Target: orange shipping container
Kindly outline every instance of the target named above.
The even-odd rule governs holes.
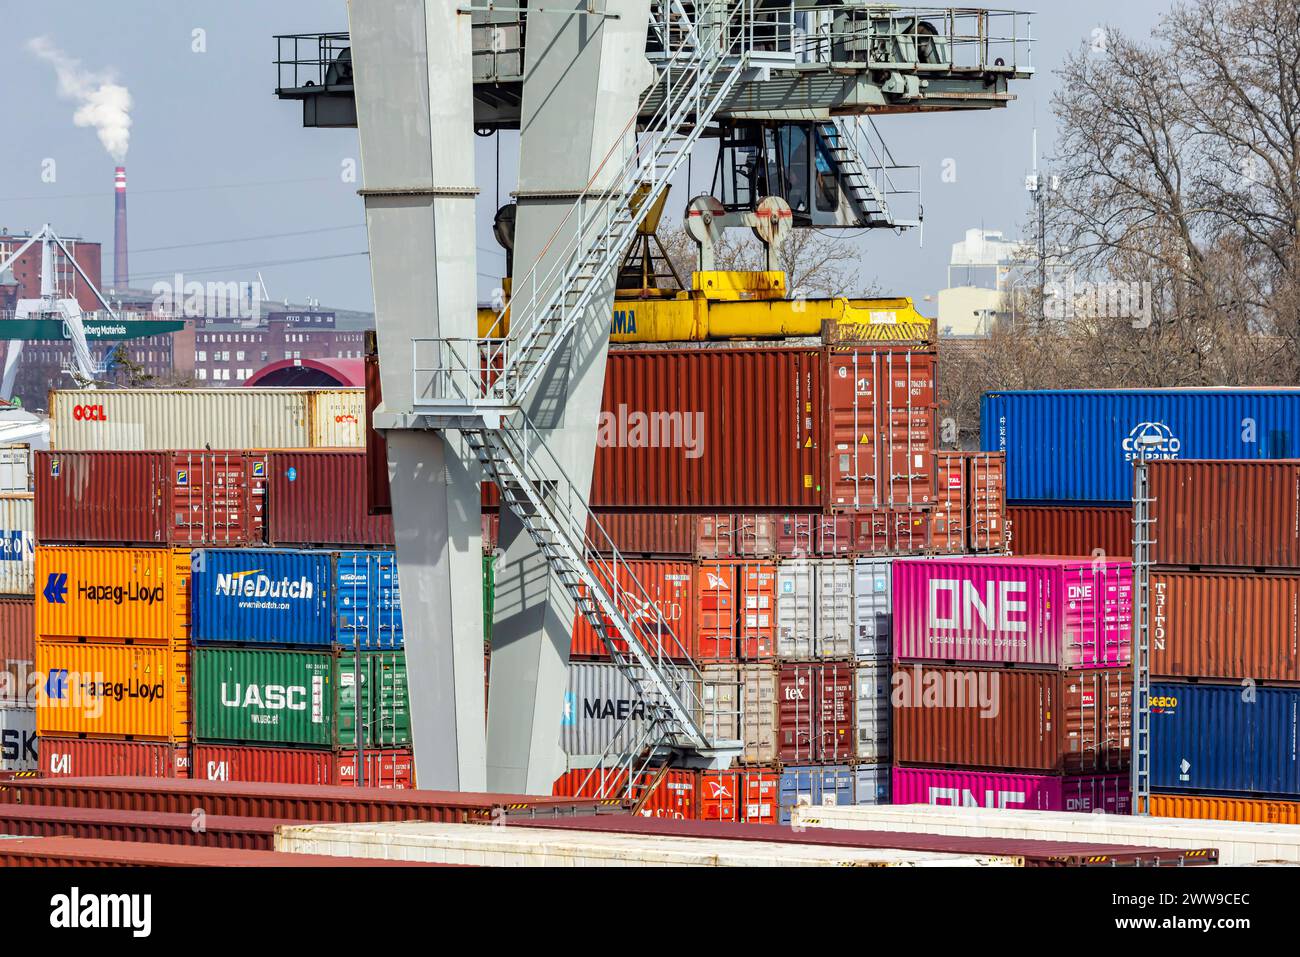
[[[705,561],[698,565],[695,592],[696,610],[697,658],[713,660],[762,660],[774,657],[776,628],[775,619],[776,569],[773,563],[749,561]]]
[[[671,635],[655,635],[657,646],[647,645],[648,651],[675,659],[690,657],[695,654],[694,623],[695,600],[693,590],[695,570],[690,562],[641,560],[635,559],[619,564],[617,572],[618,585],[628,602],[638,606],[643,601],[639,598],[633,600],[631,581],[635,578],[648,599],[672,631]],[[572,635],[571,654],[576,656],[607,658],[608,652],[604,642],[581,613],[576,612]],[[657,620],[648,612],[640,617],[640,624],[653,631]],[[617,645],[622,651],[626,651],[626,643],[618,640]],[[598,579],[606,576],[598,571]]]
[[[1151,674],[1164,677],[1300,682],[1300,575],[1156,571],[1151,574],[1152,598]]]
[[[967,485],[970,491],[968,523],[968,548],[977,551],[1001,551],[1006,545],[1006,453],[988,452],[968,453]]]
[[[39,680],[36,705],[37,735],[185,742],[189,734],[189,655],[183,640],[166,647],[56,643],[37,639],[36,668]]]
[[[37,636],[49,641],[118,640],[139,644],[165,644],[188,639],[190,558],[189,549],[84,547],[78,546],[38,546],[35,555],[37,583],[35,626]]]
[[[936,493],[934,509],[931,513],[930,547],[938,553],[961,553],[966,550],[967,526],[969,507],[966,460],[962,452],[944,450],[934,452]]]
[[[1238,798],[1168,794],[1152,794],[1150,802],[1150,812],[1152,816],[1191,819],[1233,821],[1273,824],[1300,825],[1300,802]]]

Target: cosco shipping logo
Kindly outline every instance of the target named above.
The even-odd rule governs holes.
[[[98,421],[102,422],[107,420],[105,409],[104,405],[75,405],[73,409],[73,419],[77,421]]]
[[[1181,440],[1176,437],[1170,427],[1165,422],[1141,422],[1131,430],[1129,434],[1121,443],[1126,461],[1134,461],[1140,457],[1140,439],[1145,450],[1147,459],[1177,459],[1181,446]]]

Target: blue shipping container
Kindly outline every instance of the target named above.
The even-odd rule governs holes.
[[[1151,696],[1152,788],[1156,790],[1242,793],[1258,796],[1300,797],[1300,766],[1297,762],[1297,716],[1300,709],[1300,689],[1244,687],[1240,685],[1152,683]]]
[[[797,766],[787,767],[782,770],[779,781],[780,824],[791,823],[791,810],[796,804],[823,805],[851,805],[855,803],[854,774],[849,766],[835,765],[831,766]]]
[[[395,559],[392,552],[338,552],[318,550],[242,549],[198,549],[191,554],[191,634],[195,644],[228,643],[323,647],[336,645],[363,650],[397,649],[403,647]]]
[[[1046,390],[985,393],[981,405],[981,448],[986,451],[1006,451],[1007,460],[1006,497],[1011,502],[1084,502],[1117,504],[1132,501],[1132,462],[1137,456],[1135,440],[1146,435],[1157,440],[1148,457],[1194,459],[1257,459],[1286,458],[1300,455],[1300,389],[1201,389],[1193,390]]]

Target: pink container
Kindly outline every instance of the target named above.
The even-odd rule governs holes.
[[[1132,570],[1128,560],[977,556],[945,560],[899,560],[893,566],[894,647],[897,659],[908,661],[978,662],[1061,670],[1123,667],[1131,660]]]
[[[1079,776],[1056,776],[981,772],[956,769],[914,768],[895,766],[892,775],[892,803],[1054,811],[1095,812],[1130,814],[1130,777],[1126,774]]]

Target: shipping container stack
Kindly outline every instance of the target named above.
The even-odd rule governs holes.
[[[1129,764],[1132,688],[1131,656],[1132,567],[1127,559],[971,557],[961,559],[899,560],[893,566],[894,670],[892,686],[894,759],[892,802],[964,806],[1125,813],[1129,810]]]
[[[1296,748],[1300,702],[1297,611],[1300,601],[1300,461],[1187,461],[1156,461],[1148,468],[1154,521],[1151,584],[1151,661],[1152,811],[1153,815],[1300,824],[1300,763]]]
[[[127,774],[412,787],[401,623],[390,520],[371,518],[365,510],[361,390],[250,390],[129,390],[52,393],[54,451],[36,454],[36,575],[41,585],[35,615],[40,765],[46,775]]]
[[[33,771],[37,769],[38,755],[35,725],[34,630],[34,504],[30,489],[30,450],[25,446],[0,447],[0,771]]]

